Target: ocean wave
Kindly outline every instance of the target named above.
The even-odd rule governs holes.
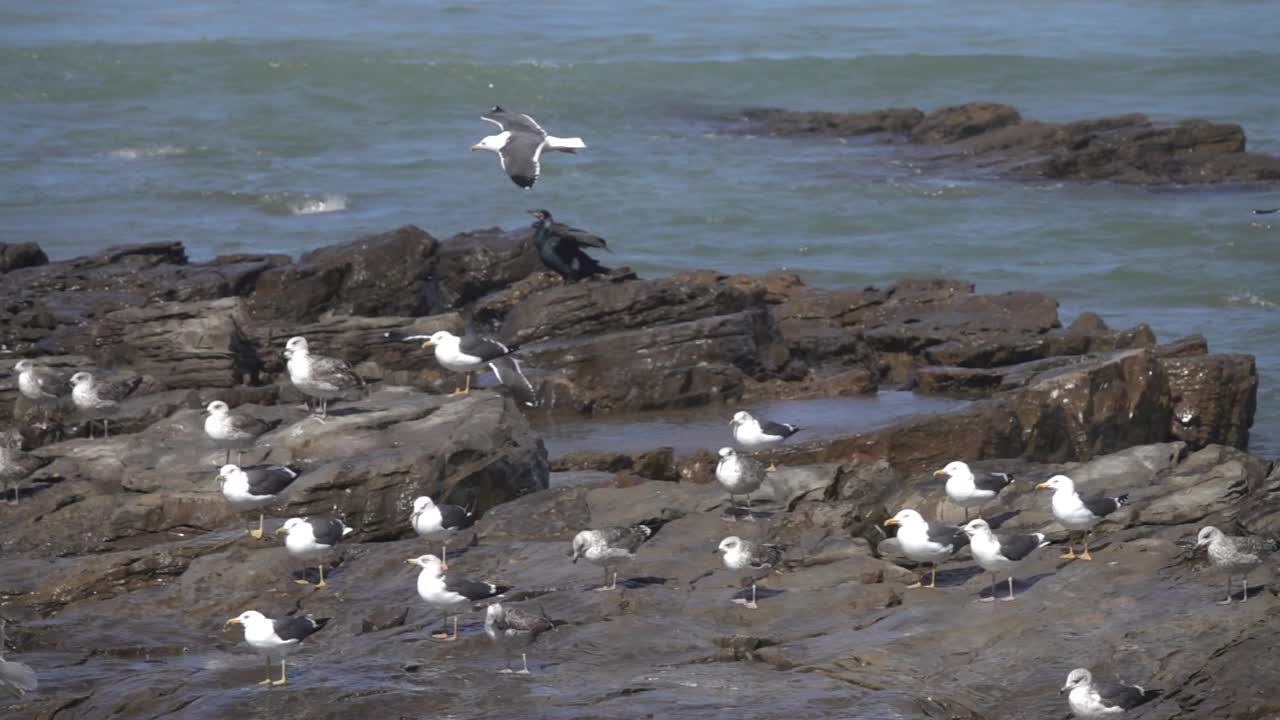
[[[177,157],[186,155],[190,152],[189,148],[173,145],[160,145],[156,146],[127,147],[115,149],[104,154],[113,159],[133,160],[151,158]]]
[[[286,192],[263,193],[255,205],[264,212],[277,215],[307,215],[339,212],[347,210],[351,201],[347,195],[336,193],[325,193],[321,194]]]
[[[1246,292],[1233,293],[1226,296],[1225,299],[1228,304],[1243,305],[1248,305],[1270,309],[1280,307],[1280,303],[1268,300],[1252,292],[1244,291]]]

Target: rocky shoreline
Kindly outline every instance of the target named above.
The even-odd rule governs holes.
[[[1246,453],[1258,386],[1252,356],[1212,354],[1202,337],[1160,343],[1147,326],[1115,331],[1089,313],[1064,326],[1053,299],[1033,291],[988,295],[954,279],[905,279],[888,288],[829,290],[807,286],[791,273],[734,277],[703,270],[647,281],[626,270],[571,285],[540,269],[529,231],[489,229],[440,240],[412,226],[292,258],[243,255],[190,264],[178,243],[123,248],[52,263],[36,247],[0,246],[0,372],[26,357],[64,369],[101,368],[144,376],[148,393],[126,403],[112,420],[112,438],[87,440],[88,424],[72,413],[52,422],[0,378],[0,430],[14,428],[42,466],[24,481],[21,504],[0,507],[0,610],[9,620],[10,653],[40,671],[41,691],[0,708],[34,718],[328,717],[339,702],[343,716],[572,717],[704,717],[710,708],[758,706],[769,715],[937,718],[1036,718],[1066,714],[1056,690],[1072,667],[1086,665],[1167,691],[1139,717],[1261,719],[1280,712],[1268,690],[1280,603],[1272,580],[1246,604],[1214,606],[1222,584],[1181,546],[1204,524],[1280,534],[1280,466]],[[759,521],[726,526],[711,453],[596,451],[551,459],[525,413],[603,414],[697,406],[720,407],[771,399],[853,396],[890,388],[971,400],[953,412],[913,417],[874,431],[788,446],[758,499]],[[914,590],[882,522],[903,506],[952,523],[961,519],[930,472],[955,458],[1014,473],[1020,481],[989,510],[993,524],[1063,536],[1033,484],[1061,471],[1092,488],[1129,493],[1133,504],[1107,521],[1093,563],[1062,561],[1048,548],[1020,574],[1018,602],[978,604],[989,582],[963,554],[942,568],[938,591]],[[531,647],[532,677],[498,677],[502,659],[469,615],[459,644],[431,642],[438,615],[420,604],[404,560],[430,550],[408,524],[412,499],[422,493],[450,503],[473,496],[481,518],[452,565],[465,575],[515,585],[511,600],[568,622]],[[199,411],[214,398],[282,424],[246,451],[244,462],[295,463],[306,472],[269,513],[274,519],[325,511],[356,528],[323,590],[301,588],[289,576],[300,569],[277,544],[250,539],[213,482],[224,451],[203,436]],[[447,398],[455,379],[415,346],[384,340],[387,330],[460,330],[469,323],[517,344],[543,406],[526,412],[498,389]],[[250,607],[275,615],[298,611],[335,618],[301,655],[287,688],[254,688],[261,664],[221,622]],[[278,352],[293,334],[352,364],[372,389],[340,404],[322,424],[301,409]],[[599,576],[564,557],[574,531],[660,520],[618,593],[584,592]],[[745,581],[710,553],[730,533],[787,544],[786,571],[770,576],[755,612],[729,602]]]
[[[1147,185],[1196,185],[1230,183],[1273,184],[1280,181],[1280,157],[1247,152],[1245,131],[1238,124],[1193,120],[1162,124],[1140,113],[1056,123],[1025,119],[1016,108],[1002,103],[974,102],[925,112],[915,108],[895,108],[861,112],[796,111],[771,108],[752,108],[730,118],[745,132],[788,137],[867,138],[884,142],[907,143],[924,151],[915,165],[929,171],[960,170],[983,175],[997,175],[1019,180],[1102,181]]]

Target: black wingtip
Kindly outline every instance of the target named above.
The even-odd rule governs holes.
[[[1118,507],[1123,507],[1129,505],[1129,494],[1125,493],[1115,498]]]
[[[394,342],[403,342],[407,338],[407,334],[402,332],[393,330],[384,332],[383,337]]]
[[[1280,212],[1280,208],[1274,208],[1270,209],[1255,209],[1251,212],[1256,215],[1274,214],[1275,213]]]
[[[506,111],[499,105],[495,105],[489,113],[501,113]]]
[[[319,618],[315,618],[311,616],[307,616],[313,623],[317,632],[325,627],[332,619],[327,617]]]

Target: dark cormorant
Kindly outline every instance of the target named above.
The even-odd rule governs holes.
[[[540,257],[545,266],[560,275],[567,282],[573,282],[598,274],[610,273],[610,269],[601,265],[583,251],[583,247],[594,247],[608,250],[606,241],[600,237],[579,229],[554,221],[550,212],[544,209],[535,209],[527,211],[535,217],[534,230],[534,240]]]

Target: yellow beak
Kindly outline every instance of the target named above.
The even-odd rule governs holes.
[[[240,620],[237,618],[229,618],[224,624],[224,629],[229,627],[232,625],[236,625],[241,624]]]
[[[935,470],[932,474],[935,476],[946,474],[946,472],[944,469]]]
[[[884,526],[889,526],[900,525],[899,521],[894,518],[890,518],[884,522]]]
[[[1038,489],[1054,489],[1047,483],[1040,483],[1035,486],[1037,490]]]
[[[276,529],[275,534],[278,535],[287,532],[286,528],[283,527]]]
[[[424,341],[421,347],[424,349],[428,348],[433,347],[434,343],[430,340],[425,340],[427,341]]]
[[[221,483],[225,482],[226,479],[224,475],[220,474],[216,477],[217,482]]]
[[[417,560],[416,558],[412,558],[410,559],[406,559],[404,562],[407,564],[417,564]]]
[[[481,145],[477,144],[471,146],[471,151],[475,151],[484,149]]]

